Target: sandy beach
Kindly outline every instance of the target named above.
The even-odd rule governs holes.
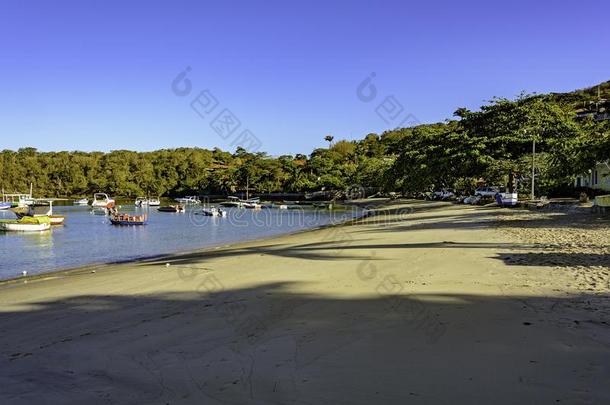
[[[610,403],[610,235],[608,221],[583,211],[541,212],[464,206],[441,202],[401,201],[381,206],[368,217],[346,225],[141,262],[104,266],[0,285],[0,404],[439,404],[452,403],[595,404]]]

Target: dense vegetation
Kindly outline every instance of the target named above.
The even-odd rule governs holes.
[[[120,150],[109,152],[39,152],[33,148],[0,151],[0,187],[7,192],[25,192],[33,182],[36,195],[52,197],[89,195],[98,191],[104,191],[116,196],[201,194],[208,193],[233,193],[249,186],[258,192],[290,192],[324,190],[342,190],[354,185],[388,191],[418,192],[440,187],[454,187],[469,190],[482,178],[488,183],[513,185],[526,189],[529,184],[532,141],[536,141],[540,191],[544,192],[570,183],[575,175],[591,169],[596,162],[608,161],[610,156],[610,120],[597,121],[592,117],[576,118],[576,112],[590,107],[600,97],[610,99],[610,81],[597,87],[566,94],[523,95],[514,100],[494,99],[477,111],[458,109],[453,119],[445,122],[391,130],[380,135],[370,134],[359,141],[340,141],[333,143],[333,136],[326,136],[329,147],[314,150],[310,155],[290,155],[270,157],[263,153],[250,153],[240,148],[234,153],[214,149],[184,148],[144,152]]]

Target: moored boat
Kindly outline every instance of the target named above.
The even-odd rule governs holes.
[[[244,208],[250,209],[254,209],[258,210],[262,208],[261,204],[249,202],[244,202],[243,205]]]
[[[115,200],[109,197],[107,194],[103,193],[94,193],[94,198],[92,203],[92,207],[99,207],[110,208],[114,207],[115,203]]]
[[[226,201],[220,203],[221,206],[230,207],[242,208],[244,203],[240,198],[233,196],[228,196]]]
[[[146,225],[148,218],[146,214],[140,215],[131,216],[127,214],[123,213],[115,213],[111,216],[110,221],[112,225]]]
[[[200,215],[218,217],[226,217],[227,213],[227,212],[219,208],[215,207],[211,207],[207,208],[204,208],[200,211],[195,212],[196,215]]]
[[[137,197],[134,203],[134,205],[138,207],[147,206],[149,205],[149,201],[147,198],[143,197]]]
[[[159,198],[157,197],[148,198],[144,197],[137,197],[134,203],[134,205],[139,207],[148,206],[160,206],[161,203]]]
[[[185,208],[182,204],[178,204],[176,205],[172,205],[160,207],[157,210],[161,212],[185,213]]]
[[[53,200],[38,199],[33,202],[31,206],[11,208],[11,209],[19,219],[26,217],[48,217],[50,221],[51,225],[63,225],[66,217],[62,215],[53,215]]]
[[[31,196],[31,194],[4,194],[2,199],[4,203],[10,204],[10,207],[26,207],[33,204],[35,200]]]
[[[181,204],[199,204],[200,202],[199,198],[196,196],[185,196],[187,197],[177,198],[176,197],[175,201]]]
[[[49,230],[51,226],[51,222],[49,217],[44,216],[36,217],[32,217],[26,216],[19,219],[9,220],[0,220],[0,231],[32,232],[42,231]]]
[[[74,205],[88,205],[89,200],[87,199],[89,198],[83,198],[75,200],[73,202]]]
[[[50,218],[51,225],[57,226],[59,225],[63,225],[63,224],[65,220],[65,216],[61,215],[49,215],[49,220]]]
[[[11,202],[0,202],[0,210],[6,210],[10,208],[11,208],[12,204]]]
[[[261,209],[262,207],[262,205],[260,203],[260,198],[250,198],[252,199],[248,199],[242,202],[243,207],[249,209]]]

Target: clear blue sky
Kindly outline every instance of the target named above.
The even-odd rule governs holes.
[[[610,3],[606,0],[578,1],[486,1],[334,1],[171,1],[2,1],[0,10],[0,149],[33,146],[43,150],[101,150],[122,149],[145,150],[183,146],[233,148],[210,128],[211,117],[200,118],[188,104],[200,91],[208,88],[219,101],[219,108],[229,108],[271,154],[306,153],[325,144],[322,137],[331,133],[337,138],[354,139],[393,127],[377,115],[374,108],[390,94],[422,123],[448,119],[458,107],[475,108],[493,96],[513,97],[521,91],[534,92],[567,91],[588,86],[610,79]],[[171,81],[188,65],[193,91],[190,96],[178,97],[171,90]],[[373,71],[378,97],[367,104],[356,97],[356,88]]]

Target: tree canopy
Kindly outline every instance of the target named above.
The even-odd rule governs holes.
[[[455,111],[453,119],[443,122],[390,130],[379,135],[370,132],[360,140],[337,140],[331,135],[324,137],[330,146],[313,150],[309,155],[300,154],[272,157],[263,152],[252,153],[240,148],[232,153],[218,149],[182,148],[143,152],[116,150],[107,153],[71,151],[41,152],[31,147],[0,152],[0,187],[6,192],[25,192],[33,182],[36,195],[51,197],[89,195],[100,190],[116,196],[133,197],[139,195],[179,195],[213,193],[229,194],[249,187],[254,192],[296,192],[326,190],[344,190],[355,186],[390,191],[418,192],[440,187],[471,188],[480,177],[490,184],[509,184],[512,175],[527,181],[531,164],[532,141],[536,143],[540,187],[548,189],[570,183],[575,175],[583,173],[594,167],[596,163],[610,161],[610,121],[585,112],[593,108],[604,113],[604,104],[599,102],[600,96],[610,98],[610,81],[599,86],[599,91],[587,89],[572,93],[540,95],[521,95],[514,100],[494,98],[475,112],[461,107]]]

